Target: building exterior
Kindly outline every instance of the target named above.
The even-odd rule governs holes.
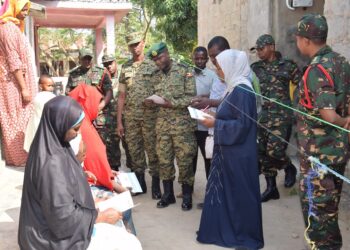
[[[250,47],[254,46],[255,42],[259,35],[266,33],[273,35],[276,41],[276,47],[283,55],[295,60],[301,65],[306,63],[307,59],[302,57],[297,50],[293,31],[299,19],[306,13],[317,13],[324,14],[328,20],[329,28],[329,34],[328,43],[337,51],[341,53],[350,59],[350,49],[349,51],[350,37],[349,31],[350,23],[350,1],[327,1],[323,0],[303,1],[294,1],[297,2],[312,2],[312,7],[299,7],[292,10],[283,0],[198,0],[198,43],[205,46],[213,36],[218,35],[224,36],[229,40],[231,47],[244,50],[248,52]],[[250,54],[251,62],[257,59],[254,54]]]
[[[26,29],[26,33],[32,46],[34,49],[37,69],[40,69],[39,60],[38,37],[38,29],[42,27],[55,28],[68,28],[91,29],[95,30],[95,57],[97,62],[100,63],[104,52],[111,54],[115,54],[115,23],[120,22],[123,17],[132,9],[132,4],[127,0],[62,0],[58,1],[44,0],[32,0],[39,6],[43,6],[45,10],[42,14],[34,13],[32,17],[27,18]],[[104,44],[102,34],[104,28],[106,31],[106,44]]]

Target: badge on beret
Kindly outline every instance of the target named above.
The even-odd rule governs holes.
[[[157,51],[153,50],[151,53],[153,57],[157,56],[158,52],[157,54]]]

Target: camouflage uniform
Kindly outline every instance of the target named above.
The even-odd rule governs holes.
[[[108,73],[106,73],[103,67],[96,66],[92,66],[92,67],[88,69],[82,68],[82,66],[77,66],[69,72],[68,82],[67,83],[66,90],[66,94],[67,94],[81,83],[83,83],[96,87],[101,93],[105,95],[106,94],[108,90],[112,90],[112,83]]]
[[[264,99],[261,112],[259,116],[259,123],[261,123],[263,127],[258,127],[258,141],[259,163],[263,173],[267,177],[273,177],[277,176],[277,170],[283,169],[289,166],[291,162],[289,158],[286,154],[287,144],[274,135],[274,133],[288,141],[289,141],[292,125],[292,112],[289,110],[279,105]],[[277,59],[275,61],[271,62],[261,60],[252,64],[251,67],[260,81],[261,94],[267,97],[290,106],[291,106],[291,102],[289,92],[289,82],[292,81],[296,86],[301,78],[301,73],[298,69],[297,65],[292,61],[276,55]],[[262,35],[257,42],[257,46],[263,47],[268,44],[271,44],[270,41],[259,41],[267,35]]]
[[[159,177],[159,168],[155,145],[156,145],[156,132],[155,128],[158,109],[157,107],[147,107],[143,105],[144,99],[150,96],[154,93],[154,88],[152,78],[156,68],[153,62],[146,58],[142,63],[134,63],[131,59],[122,66],[120,77],[120,89],[125,89],[126,95],[124,113],[125,138],[128,147],[132,162],[131,166],[131,170],[136,173],[142,174],[147,166],[145,152],[147,152],[148,160],[150,171],[150,176]]]
[[[112,169],[118,170],[120,163],[120,156],[119,141],[116,134],[116,109],[116,105],[112,98],[111,100],[104,108],[99,114],[95,122],[96,128],[101,138],[106,146],[108,160],[110,165]],[[105,97],[108,91],[112,91],[112,82],[110,78],[109,73],[102,67],[97,66],[93,66],[87,70],[81,66],[79,66],[70,71],[68,81],[66,88],[66,95],[78,85],[78,84],[83,83],[96,87]],[[81,50],[84,52],[80,52],[80,57],[91,56],[91,53]]]
[[[174,158],[175,156],[179,170],[179,175],[178,182],[184,184],[193,185],[194,181],[194,175],[192,165],[193,158],[196,154],[197,146],[194,132],[196,128],[196,122],[192,120],[188,112],[187,107],[190,103],[191,99],[196,94],[195,81],[194,77],[190,74],[191,70],[184,66],[173,61],[171,68],[165,75],[162,71],[158,71],[156,76],[160,78],[159,82],[155,87],[155,94],[162,97],[171,102],[173,108],[165,108],[161,107],[158,114],[156,129],[157,133],[157,153],[159,158],[160,172],[160,176],[161,180],[175,180],[175,173]]]
[[[336,53],[329,47],[325,46],[316,53],[309,66],[310,69],[307,75],[306,83],[302,80],[299,85],[299,98],[298,109],[308,114],[322,119],[319,109],[334,109],[339,116],[344,117],[348,115],[348,106],[350,102],[350,65],[346,62],[345,58]],[[308,214],[309,204],[307,192],[307,179],[310,173],[311,164],[307,159],[308,156],[313,156],[319,159],[323,164],[343,175],[347,161],[349,158],[349,149],[347,133],[303,115],[297,113],[297,129],[298,141],[301,151],[305,153],[301,156],[300,163],[301,178],[300,181],[300,192],[302,208],[305,224],[308,225]],[[315,215],[310,218],[311,225],[308,230],[308,235],[311,241],[315,243],[317,249],[328,250],[341,249],[342,243],[342,239],[338,224],[338,207],[340,199],[342,187],[342,181],[333,175],[327,174],[322,180],[318,177],[310,179],[313,187],[313,204],[312,211]],[[324,36],[327,37],[327,26],[326,19],[320,15],[309,14],[303,17],[298,24],[298,28],[297,35],[311,38]],[[326,74],[319,69],[319,65],[321,65],[329,74],[331,78],[327,78]],[[308,102],[311,106],[307,107]]]

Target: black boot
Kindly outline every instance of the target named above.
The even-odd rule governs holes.
[[[145,180],[145,176],[144,173],[135,173],[140,185],[142,189],[142,193],[147,193],[147,188]]]
[[[297,172],[296,168],[291,162],[285,169],[285,178],[284,185],[286,188],[290,188],[291,187],[295,184],[296,180],[296,176]]]
[[[182,206],[181,204],[182,208],[183,211],[187,211],[192,209],[192,195],[193,187],[188,184],[183,184],[182,187],[183,199]]]
[[[157,208],[163,208],[169,206],[170,204],[174,204],[176,201],[174,194],[173,185],[173,181],[171,180],[163,180],[164,193],[161,198],[161,199],[157,204]]]
[[[152,177],[152,199],[157,200],[161,199],[161,192],[160,185],[160,181],[159,177]]]
[[[280,197],[276,184],[276,177],[265,177],[267,183],[267,187],[263,194],[261,196],[261,202],[266,202],[272,199],[274,199],[275,200],[280,198]]]

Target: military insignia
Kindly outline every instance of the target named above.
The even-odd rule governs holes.
[[[157,54],[157,51],[153,50],[151,53],[153,57],[157,56],[158,52]]]

